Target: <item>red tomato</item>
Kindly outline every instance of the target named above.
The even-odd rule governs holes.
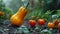
[[[45,23],[44,19],[38,19],[38,25],[42,25],[40,26],[44,25],[44,21]]]
[[[60,30],[60,22],[58,25],[58,30]]]
[[[59,24],[59,20],[55,19],[53,22],[55,26]]]
[[[36,21],[34,20],[29,20],[29,24],[32,28],[33,27],[36,25]]]

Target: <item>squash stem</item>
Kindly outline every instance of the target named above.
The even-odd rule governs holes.
[[[29,5],[30,0],[29,0],[26,6],[26,10]]]

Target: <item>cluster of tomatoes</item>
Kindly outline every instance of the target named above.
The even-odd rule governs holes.
[[[56,19],[53,21],[54,26],[57,26],[59,31],[60,29],[60,20]]]
[[[60,23],[58,19],[54,19],[56,20],[53,20],[53,22],[48,22],[47,25],[48,28],[55,28],[53,27],[58,26],[58,30],[60,30]],[[39,26],[41,26],[45,24],[45,20],[43,19],[38,19],[37,22]],[[36,20],[31,20],[33,19],[29,20],[29,24],[32,28],[33,27],[36,25]]]
[[[29,24],[32,28],[33,27],[36,25],[36,20],[29,20]],[[40,25],[40,26],[44,25],[45,22],[44,19],[38,19],[38,25]]]

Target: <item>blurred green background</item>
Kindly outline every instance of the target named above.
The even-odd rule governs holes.
[[[0,0],[0,11],[6,12],[5,13],[5,17],[2,17],[6,19],[6,18],[9,14],[13,15],[12,14],[16,13],[19,8],[23,5],[24,6],[26,6],[28,2],[29,1],[29,5],[28,6],[29,12],[26,16],[25,18],[27,19],[31,19],[31,16],[35,16],[35,19],[42,18],[44,18],[44,19],[49,21],[53,19],[60,18],[60,6],[59,8],[60,4],[60,0],[30,0],[31,1],[28,0]],[[37,17],[38,17],[39,18],[37,18]]]

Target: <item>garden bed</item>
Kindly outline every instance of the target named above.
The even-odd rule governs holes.
[[[19,32],[16,32],[17,28],[18,28],[20,27],[15,27],[11,25],[10,24],[9,20],[5,20],[6,25],[5,23],[3,26],[3,30],[2,28],[3,31],[4,32],[0,32],[2,34],[2,33],[5,34],[21,34],[21,32],[17,33]],[[40,27],[42,28],[38,31],[34,31],[33,29],[30,33],[31,34],[40,34],[41,31],[49,28],[46,28],[47,23],[45,23],[43,27]],[[28,29],[29,32],[31,28],[30,27],[28,23],[28,20],[26,18],[23,22],[23,25],[27,27],[26,28]],[[52,34],[60,34],[60,30],[59,32],[57,28],[55,30],[55,27],[52,31]],[[38,24],[36,24],[36,27],[38,27]],[[2,27],[0,25],[0,27],[1,29]]]

